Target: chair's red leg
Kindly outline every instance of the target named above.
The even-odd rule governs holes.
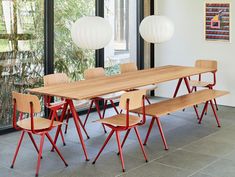
[[[114,104],[113,100],[110,100],[110,101],[112,105],[112,106],[116,112],[118,115],[119,113],[117,109],[115,104]]]
[[[198,121],[200,117],[199,116],[198,111],[196,106],[195,105],[193,106],[196,113],[196,114]]]
[[[164,134],[161,124],[160,119],[159,117],[156,117],[156,121],[159,129],[162,140],[164,144],[165,150],[168,150],[168,147]]]
[[[12,169],[14,166],[14,164],[17,156],[22,142],[25,132],[26,131],[22,131],[20,138],[18,142],[18,143],[14,156],[11,167]]]
[[[32,133],[28,132],[28,134],[37,152],[38,154],[39,152],[39,150],[35,141],[33,137]],[[42,158],[42,157],[41,156],[41,158]]]
[[[122,142],[121,147],[123,148],[124,145],[127,138],[129,134],[131,129],[128,129]]]
[[[217,112],[219,110],[218,107],[216,99],[214,99],[214,101],[216,108]]]
[[[126,133],[122,142],[121,147],[123,148],[124,145],[127,138],[129,134],[131,129],[128,129]],[[118,151],[117,155],[121,154],[119,153]]]
[[[67,111],[68,106],[68,102],[66,102],[66,103],[63,107],[63,109],[60,117],[60,121],[63,122],[65,115]],[[54,144],[56,144],[59,134],[61,130],[61,126],[63,125],[59,125],[57,129],[56,134],[54,140]],[[52,147],[51,151],[54,151],[54,147]]]
[[[142,151],[145,159],[146,161],[147,163],[148,161],[148,159],[146,153],[144,149],[144,147],[141,140],[137,127],[134,127],[135,132],[137,137]]]
[[[96,164],[95,163],[103,150],[112,136],[114,132],[114,130],[112,130],[106,139],[103,145],[100,150],[95,159],[92,163],[92,164]]]
[[[101,114],[98,101],[96,100],[94,101],[96,108],[97,112],[101,120],[102,119],[104,118],[102,117]],[[105,133],[107,133],[105,126],[102,124],[103,128]]]
[[[217,122],[218,127],[222,127],[221,126],[219,119],[217,115],[216,110],[213,104],[212,100],[210,100],[210,104],[212,109]]]
[[[50,133],[46,133],[46,135],[48,139],[52,145],[55,149],[62,160],[64,162],[65,166],[69,166],[68,165],[65,160],[64,158],[57,147],[54,143],[52,139],[49,134]]]
[[[34,176],[38,177],[40,167],[40,163],[42,154],[44,141],[45,137],[45,134],[42,134],[41,137],[39,151],[38,156],[38,160],[36,170],[36,175]]]
[[[103,119],[105,117],[105,113],[107,108],[107,104],[108,100],[105,100],[104,104],[103,113],[103,117],[102,115]]]
[[[122,114],[123,110],[120,110],[120,114]]]
[[[184,78],[180,78],[178,81],[175,91],[173,97],[174,99],[176,97],[179,89],[182,81],[183,79]]]
[[[84,125],[81,120],[78,114],[77,113],[77,118],[82,128],[88,139],[90,138],[86,130]],[[74,107],[74,109],[75,109],[75,108]]]
[[[206,110],[208,106],[208,101],[207,101],[204,106],[203,110],[201,114],[201,116],[198,123],[201,124],[202,119]]]
[[[118,146],[119,154],[120,154],[120,158],[122,166],[123,172],[125,172],[125,166],[124,162],[122,149],[120,141],[120,133],[119,135],[120,132],[119,131],[115,131],[116,135],[117,142]]]
[[[149,105],[150,104],[152,103],[150,101],[149,98],[145,97],[145,98]]]
[[[66,145],[64,137],[62,132],[62,128],[60,131],[60,135],[64,146]],[[54,115],[56,119],[56,121],[59,121],[59,118],[56,111],[51,115],[53,116]]]
[[[155,117],[152,117],[152,119],[147,133],[144,143],[145,146],[147,142],[151,131],[154,123]]]
[[[67,112],[66,120],[66,124],[64,134],[67,134],[68,125],[70,116],[70,108]]]
[[[90,106],[87,113],[85,120],[83,126],[84,124],[84,128],[86,124],[90,113],[94,102],[94,100],[91,100]]]

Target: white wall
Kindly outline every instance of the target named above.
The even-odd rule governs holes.
[[[231,34],[233,38],[231,43],[223,42],[209,42],[204,40],[204,0],[158,0],[158,8],[157,12],[161,15],[166,15],[174,22],[175,26],[175,33],[172,39],[167,42],[162,44],[156,45],[155,50],[155,65],[159,66],[171,64],[193,66],[196,59],[215,59],[218,61],[217,84],[215,88],[230,91],[230,95],[218,99],[218,103],[222,105],[235,106],[235,36],[235,23],[232,24],[232,32]],[[165,84],[161,84],[156,92],[157,95],[165,97],[172,97],[176,84],[176,82],[170,82]],[[233,22],[235,18],[235,13],[234,9],[235,5],[235,0],[225,1],[228,2],[232,2],[232,7],[231,11],[232,13],[231,21]],[[180,94],[186,93],[185,87],[183,84],[181,89]],[[217,0],[216,2],[222,2]]]

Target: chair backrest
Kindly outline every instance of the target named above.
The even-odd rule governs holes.
[[[98,68],[94,68],[86,69],[84,72],[84,77],[87,81],[87,79],[91,79],[96,78],[103,77],[105,76],[105,72],[104,68],[100,67],[96,67]]]
[[[56,85],[59,84],[68,83],[69,81],[69,80],[68,76],[64,73],[57,73],[53,74],[50,74],[43,77],[44,82],[44,86]]]
[[[195,67],[205,68],[209,68],[215,70],[213,71],[217,71],[217,61],[215,60],[196,60],[195,65]]]
[[[16,107],[14,108],[18,111],[24,113],[31,113],[31,104],[33,105],[33,109],[34,113],[38,113],[41,112],[41,108],[40,101],[38,97],[34,95],[18,93],[16,92],[12,92],[12,99],[15,100]]]
[[[120,69],[121,73],[125,73],[137,71],[138,70],[136,64],[134,63],[122,63],[124,64],[120,64]]]
[[[127,92],[122,95],[120,99],[119,105],[120,109],[122,109],[126,110],[127,108],[127,99],[129,99],[129,110],[133,110],[139,108],[143,106],[143,96],[147,95],[146,94],[146,90],[136,90],[138,91],[133,91]]]

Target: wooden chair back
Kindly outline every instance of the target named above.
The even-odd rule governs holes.
[[[38,97],[34,95],[18,93],[16,92],[12,92],[12,98],[15,104],[15,109],[20,112],[23,113],[29,113],[30,115],[31,111],[31,104],[33,107],[33,112],[35,113],[39,113],[41,112],[41,108],[40,101]]]
[[[105,72],[104,68],[100,67],[96,67],[98,68],[94,68],[86,69],[84,72],[84,77],[87,81],[87,79],[91,79],[96,78],[103,77],[105,76]]]
[[[68,83],[69,81],[69,80],[68,76],[64,73],[57,73],[53,74],[50,74],[43,77],[44,82],[44,86],[56,85],[59,84]]]
[[[195,67],[203,68],[207,68],[212,69],[215,71],[217,71],[217,61],[215,60],[196,60],[195,65]]]
[[[146,90],[136,90],[138,91],[133,91],[127,92],[122,95],[120,99],[119,105],[120,109],[126,110],[127,108],[127,100],[129,100],[129,110],[133,110],[139,108],[143,106],[143,96],[147,95],[146,94]]]
[[[121,73],[125,73],[137,71],[138,69],[136,65],[137,64],[130,62],[132,63],[126,63],[120,64],[120,69]]]

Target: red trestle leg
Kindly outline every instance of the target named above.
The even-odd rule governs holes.
[[[210,104],[212,109],[217,122],[218,127],[222,127],[221,126],[219,119],[217,115],[216,110],[213,104],[212,100],[210,100]]]
[[[162,140],[164,144],[165,150],[168,150],[168,146],[164,135],[160,120],[158,117],[156,117],[156,121],[159,129]]]
[[[155,117],[152,117],[152,119],[147,133],[144,143],[145,146],[147,142],[152,129],[155,119]]]
[[[138,140],[143,154],[146,162],[148,162],[148,159],[146,153],[144,149],[144,147],[141,140],[137,127],[134,127],[135,132]]]
[[[201,124],[202,119],[206,110],[208,106],[208,101],[207,101],[204,106],[203,110],[201,114],[201,116],[198,123]]]

